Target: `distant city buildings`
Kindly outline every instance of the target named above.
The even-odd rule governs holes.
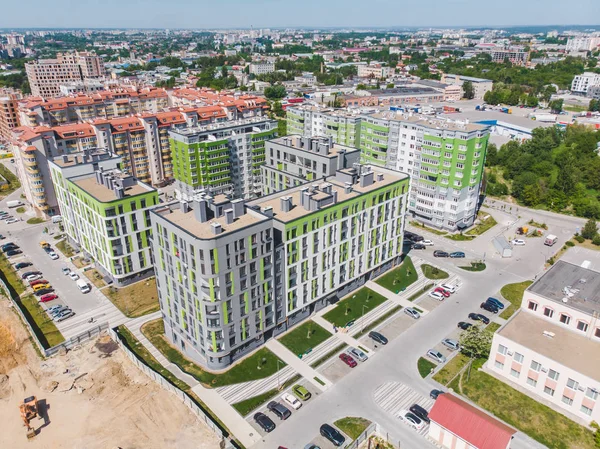
[[[443,83],[462,86],[464,82],[468,81],[472,83],[474,91],[475,96],[473,97],[476,99],[483,99],[485,93],[492,90],[493,86],[493,81],[491,80],[473,77],[451,74],[442,74],[441,81]]]
[[[271,73],[275,71],[275,64],[272,62],[254,62],[252,63],[251,63],[249,68],[250,74],[258,75]]]
[[[581,75],[576,75],[573,80],[571,86],[571,92],[576,94],[587,95],[590,88],[600,86],[600,74],[592,72],[586,72]]]
[[[0,142],[8,142],[11,138],[12,134],[12,130],[20,125],[18,107],[18,103],[21,98],[20,92],[7,89],[0,89]]]
[[[378,63],[372,63],[368,65],[359,65],[357,71],[358,77],[365,78],[369,78],[384,79],[388,77],[392,72],[391,68]]]
[[[578,36],[576,37],[571,37],[567,40],[566,49],[567,52],[578,52],[582,51],[586,52],[595,50],[600,44],[600,36]]]

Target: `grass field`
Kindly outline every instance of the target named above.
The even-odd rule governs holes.
[[[287,365],[265,347],[262,348],[224,372],[217,374],[206,371],[187,358],[167,341],[164,334],[164,325],[162,319],[158,319],[142,325],[142,332],[150,341],[170,362],[175,364],[183,371],[190,375],[200,382],[209,387],[216,387],[261,379],[276,373],[278,369],[283,369]]]
[[[406,257],[401,265],[389,271],[385,274],[378,278],[375,282],[385,288],[395,293],[397,293],[404,290],[418,279],[418,273],[414,266],[410,257]]]
[[[129,318],[134,318],[149,314],[159,310],[160,308],[159,304],[155,278],[150,278],[122,288],[110,287],[102,291],[117,308]]]
[[[507,301],[511,303],[504,309],[500,315],[501,318],[508,319],[520,308],[524,292],[527,287],[532,284],[532,281],[526,281],[518,283],[508,284],[502,287],[501,292],[502,297]]]
[[[65,339],[57,328],[55,324],[39,303],[38,298],[32,295],[26,295],[20,299],[22,305],[27,309],[28,313],[31,318],[30,323],[34,328],[37,327],[41,334],[37,334],[40,341],[45,348],[50,348],[65,341]]]
[[[367,314],[387,300],[385,297],[365,287],[363,287],[345,299],[338,302],[335,308],[323,315],[323,318],[338,327],[345,327],[349,322],[358,320],[363,314]]]
[[[42,218],[38,217],[34,217],[27,220],[27,224],[39,224],[44,222],[45,220]]]
[[[308,321],[297,327],[296,328],[279,339],[279,342],[290,350],[290,351],[299,356],[303,354],[310,349],[312,349],[332,336],[332,334],[312,320],[308,320]]]
[[[486,330],[492,333],[494,333],[502,326],[498,323],[492,322],[486,328]]]
[[[463,234],[452,234],[450,235],[446,235],[445,237],[451,240],[458,241],[467,241],[471,240],[475,238],[475,236],[471,236]]]
[[[346,343],[342,343],[334,348],[323,356],[318,359],[312,363],[310,364],[311,368],[316,368],[324,363],[332,357],[339,352],[343,350],[348,346]]]
[[[362,330],[353,336],[357,339],[366,334],[397,313],[402,310],[402,306],[396,305],[391,309],[362,329]]]
[[[484,271],[486,268],[486,264],[482,262],[471,262],[471,266],[462,266],[458,267],[466,271],[477,272]]]
[[[445,279],[449,277],[448,273],[438,268],[428,264],[422,264],[421,269],[423,272],[425,277],[429,279],[436,280]]]
[[[85,271],[84,270],[84,275],[89,279],[92,284],[98,288],[102,288],[102,287],[106,286],[106,284],[103,279],[101,274],[95,269],[90,269]]]
[[[353,440],[356,440],[367,428],[371,423],[371,421],[367,419],[358,417],[345,417],[334,422],[334,425]]]
[[[470,358],[463,354],[459,353],[444,365],[444,367],[437,372],[433,377],[434,380],[445,386],[449,383],[468,362]]]
[[[480,220],[482,215],[487,215],[490,217],[485,220],[481,220],[481,223],[475,226],[471,229],[466,232],[466,235],[471,236],[477,236],[482,234],[487,231],[493,227],[497,224],[496,220],[489,214],[480,214]]]
[[[0,175],[6,179],[9,184],[8,189],[5,189],[0,192],[0,197],[5,197],[19,188],[21,184],[17,176],[12,173],[11,171],[2,164],[0,164]]]
[[[280,391],[276,389],[272,389],[264,393],[233,404],[232,406],[240,415],[245,416],[261,405],[277,395]]]
[[[426,377],[430,374],[432,369],[434,369],[437,365],[430,361],[422,357],[420,357],[417,364],[418,370],[422,378]]]
[[[64,256],[69,258],[75,255],[75,251],[74,250],[68,243],[66,239],[56,243],[56,247],[62,252]]]
[[[19,275],[14,269],[13,266],[3,253],[0,253],[0,269],[6,278],[7,282],[11,285],[18,295],[20,295],[25,292],[26,288]]]

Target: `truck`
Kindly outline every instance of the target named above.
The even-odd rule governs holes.
[[[500,112],[508,114],[512,114],[512,110],[511,108],[503,107],[500,110]]]
[[[550,234],[548,234],[545,239],[544,241],[544,245],[548,246],[552,246],[558,241],[557,236]]]
[[[556,120],[557,116],[553,114],[533,114],[531,118],[534,120],[541,122],[547,122],[552,123],[556,122]]]
[[[76,284],[80,291],[85,294],[91,291],[91,289],[89,285],[86,281],[82,279],[78,279],[76,282]]]
[[[8,208],[14,208],[22,206],[24,206],[24,203],[18,200],[11,200],[13,201],[9,201],[5,204],[7,204]]]

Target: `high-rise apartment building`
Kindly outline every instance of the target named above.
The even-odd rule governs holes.
[[[158,207],[151,212],[153,236],[152,240],[158,290],[166,337],[183,352],[198,363],[212,369],[224,368],[276,334],[301,321],[314,312],[354,290],[400,261],[402,251],[403,223],[408,191],[408,176],[391,170],[357,165],[339,171],[315,184],[298,186],[244,204],[244,199],[229,200],[222,195],[211,196],[199,195],[190,201],[181,201]]]
[[[13,92],[4,91],[0,90],[0,142],[8,142],[10,139],[12,130],[20,125],[18,111],[18,102],[20,98],[20,94]]]
[[[151,229],[150,210],[159,203],[157,191],[118,169],[121,158],[115,157],[104,151],[89,151],[82,155],[72,156],[65,155],[50,161],[50,171],[55,188],[60,212],[63,218],[63,225],[71,243],[82,249],[88,256],[94,259],[97,269],[110,278],[116,285],[125,285],[152,274],[153,270],[150,243]]]
[[[571,87],[571,92],[576,94],[587,95],[588,91],[591,87],[600,86],[600,74],[592,72],[586,72],[580,75],[576,75],[573,79]]]
[[[72,53],[58,53],[56,59],[42,59],[25,64],[26,73],[30,84],[32,95],[47,98],[57,97],[61,95],[60,86],[62,84],[77,81],[83,81],[89,79],[103,78],[106,74],[102,58],[91,52],[76,52]]]
[[[305,137],[321,136],[328,137],[332,137],[335,143],[346,146],[358,148],[360,140],[360,127],[361,119],[358,113],[353,113],[346,111],[329,108],[323,108],[307,105],[296,107],[288,107],[286,111],[287,123],[287,130],[289,134],[298,134]]]
[[[198,126],[169,131],[177,193],[180,198],[189,199],[201,191],[205,191],[213,195],[226,194],[239,198],[251,199],[260,196],[262,189],[260,166],[265,162],[265,141],[277,136],[277,121],[255,116],[253,118]]]

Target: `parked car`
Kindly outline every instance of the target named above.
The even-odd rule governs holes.
[[[16,246],[16,244],[12,242],[8,242],[0,246],[0,248],[3,251],[7,250],[9,247]]]
[[[62,273],[65,275],[70,275],[71,271],[70,268],[66,267],[63,267],[62,269]]]
[[[353,368],[357,366],[357,362],[355,361],[353,357],[346,353],[341,353],[339,356],[340,359],[347,365],[351,368]]]
[[[274,401],[272,401],[267,404],[267,409],[274,413],[280,420],[286,420],[290,415],[291,417],[291,411],[286,407],[278,402]]]
[[[13,249],[15,250],[11,250],[7,252],[6,251],[6,256],[9,257],[11,257],[17,255],[22,254],[22,251],[18,249]]]
[[[445,363],[446,361],[446,357],[440,352],[434,349],[429,349],[431,350],[428,350],[426,355],[433,360],[439,363]]]
[[[72,316],[76,315],[74,314],[76,313],[70,310],[66,312],[59,315],[55,320],[55,321],[60,322],[72,317]]]
[[[416,243],[422,243],[424,241],[424,237],[421,236],[417,234],[414,234],[412,240]]]
[[[426,249],[426,246],[421,243],[415,243],[412,245],[412,249],[417,250],[422,250]]]
[[[409,411],[416,415],[417,417],[427,423],[431,422],[430,421],[428,417],[428,411],[424,408],[421,406],[417,404],[413,404],[409,409]]]
[[[59,258],[58,254],[54,253],[56,252],[51,252],[47,254],[49,255],[49,257],[53,260],[57,260]]]
[[[59,304],[51,306],[47,310],[47,312],[51,314],[52,313],[58,310],[60,310],[64,308],[66,308],[66,306]]]
[[[401,420],[417,430],[421,430],[424,426],[425,422],[413,413],[407,410],[401,410],[398,414],[398,416]]]
[[[14,265],[15,269],[17,269],[17,270],[31,266],[32,266],[32,263],[30,262],[20,262]]]
[[[310,443],[303,448],[305,449],[322,449],[318,446]]]
[[[344,436],[337,430],[332,426],[328,424],[323,424],[320,428],[320,434],[332,443],[333,445],[338,447],[343,445],[345,441]]]
[[[4,237],[1,233],[0,236],[0,240],[1,240],[5,239],[5,235]]]
[[[421,241],[420,244],[427,246],[434,246],[434,242],[433,241],[428,239],[425,239]]]
[[[276,426],[275,425],[275,424],[268,416],[261,412],[257,412],[253,417],[254,421],[266,432],[270,432],[274,430]]]
[[[34,272],[36,273],[31,272],[33,273],[25,277],[25,281],[26,280],[29,282],[31,282],[42,278],[42,276],[40,272]],[[27,274],[26,272],[25,274]]]
[[[80,278],[78,274],[74,272],[70,272],[68,276],[71,277],[69,278],[75,281],[79,279]]]
[[[2,247],[2,251],[5,253],[12,250],[18,249],[20,248],[16,245],[11,243],[12,244],[10,244],[3,246]]]
[[[465,258],[465,253],[460,251],[458,251],[450,253],[449,257],[452,258]]]
[[[434,289],[434,291],[439,293],[443,295],[445,297],[449,297],[450,295],[451,294],[444,289],[440,287],[438,287]]]
[[[404,309],[404,313],[414,319],[419,319],[420,317],[420,313],[415,309],[411,307],[409,307]]]
[[[43,279],[38,279],[29,282],[30,286],[33,287],[40,284],[49,284],[49,282],[47,280]]]
[[[385,345],[388,343],[388,339],[383,335],[380,333],[375,331],[371,331],[368,335],[371,339],[380,344]]]
[[[448,348],[452,350],[458,350],[459,348],[459,342],[456,340],[448,338],[446,338],[442,340],[442,344]]]
[[[435,258],[436,257],[442,257],[446,258],[450,256],[449,255],[447,252],[440,250],[435,250],[433,254]]]
[[[416,236],[416,234],[409,231],[404,231],[404,238],[411,241],[414,241],[414,239]]]
[[[304,401],[306,401],[311,398],[311,393],[304,387],[300,385],[295,385],[292,389],[293,394],[300,399]]]
[[[439,395],[444,393],[443,391],[436,389],[432,389],[430,393],[430,398],[436,400],[439,396]]]
[[[37,284],[32,287],[34,291],[35,292],[39,291],[39,290],[51,288],[51,285],[48,283],[39,283],[41,284]]]
[[[432,298],[437,300],[442,301],[445,299],[445,296],[439,292],[435,291],[428,292],[430,293],[428,295]]]
[[[39,271],[29,271],[21,274],[21,278],[23,279],[27,279],[30,276],[35,275],[39,275],[43,274]]]
[[[6,219],[5,222],[7,224],[11,224],[19,222],[21,220],[14,218],[8,218],[10,219]]]
[[[47,253],[54,252],[53,248],[48,244],[47,245],[47,242],[45,246],[42,246],[42,249]]]
[[[295,410],[299,409],[302,405],[302,403],[294,396],[291,394],[287,393],[282,396],[283,400]]]
[[[466,330],[473,326],[472,324],[467,322],[462,322],[462,321],[458,323],[458,328],[463,329],[461,330]]]
[[[47,294],[40,297],[40,302],[49,302],[58,298],[58,295],[54,294]]]
[[[481,303],[480,308],[492,313],[497,314],[499,310],[494,304],[486,302],[482,302],[484,303]]]
[[[367,361],[368,357],[363,351],[357,348],[351,347],[348,352],[353,358],[362,362]]]
[[[439,286],[449,293],[453,294],[456,292],[457,288],[456,286],[450,284],[446,284],[446,283]]]
[[[473,320],[476,321],[482,321],[485,325],[489,324],[490,321],[489,318],[482,314],[476,313],[470,313],[468,316],[468,318]]]
[[[526,244],[525,240],[521,239],[514,239],[512,242],[513,246],[524,246]]]
[[[501,310],[504,309],[505,306],[504,305],[501,301],[496,298],[492,297],[488,297],[486,301],[489,304],[491,304],[497,308]]]
[[[44,288],[34,292],[34,295],[39,296],[54,292],[54,289],[50,287],[46,288]]]

